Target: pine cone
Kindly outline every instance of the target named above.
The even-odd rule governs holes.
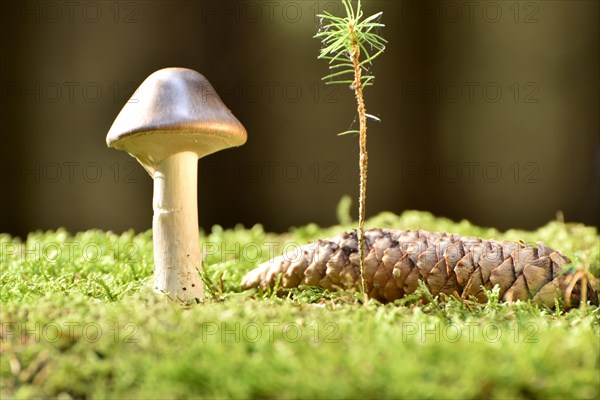
[[[481,287],[490,289],[497,285],[500,289],[500,298],[506,301],[527,300],[553,307],[557,298],[564,298],[573,275],[560,272],[571,261],[565,256],[537,242],[535,246],[505,241],[487,240],[453,234],[410,230],[373,229],[365,232],[365,286],[369,296],[383,302],[390,302],[417,291],[419,279],[425,283],[432,295],[443,293],[465,299],[474,298],[481,302],[486,302],[487,298]],[[301,285],[318,286],[329,290],[358,289],[360,285],[360,275],[357,234],[354,230],[326,240],[322,240],[299,247],[293,252],[272,259],[246,274],[241,285],[246,289],[257,287],[273,287],[281,273],[280,287],[291,288]],[[579,281],[571,291],[568,304],[575,305],[579,303],[581,289]],[[588,300],[598,305],[598,294],[588,284]]]

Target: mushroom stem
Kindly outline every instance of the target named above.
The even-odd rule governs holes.
[[[199,275],[201,261],[199,239],[197,199],[197,179],[198,157],[195,152],[180,152],[168,157],[155,166],[154,173],[153,222],[155,274],[155,289],[160,292],[165,292],[183,301],[203,298],[203,285]]]

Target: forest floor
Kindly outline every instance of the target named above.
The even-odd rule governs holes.
[[[312,224],[281,234],[267,233],[259,226],[226,230],[218,226],[201,235],[208,298],[200,304],[185,305],[149,291],[153,266],[151,232],[118,234],[95,230],[72,234],[62,230],[31,233],[23,240],[0,233],[0,398],[117,398],[140,399],[194,398],[418,398],[455,399],[479,398],[552,399],[598,399],[600,395],[600,307],[589,306],[564,312],[521,302],[505,304],[498,301],[498,291],[488,291],[488,304],[431,297],[427,305],[418,298],[430,296],[423,287],[418,295],[385,305],[372,301],[363,305],[355,293],[332,293],[313,288],[292,289],[282,298],[267,292],[241,290],[241,277],[259,263],[279,254],[283,247],[332,236],[354,226],[348,224],[324,228]],[[553,221],[535,231],[500,231],[434,217],[425,212],[410,211],[398,216],[385,212],[368,220],[368,227],[444,231],[489,238],[543,242],[574,259],[573,269],[585,266],[597,277],[600,269],[599,237],[596,228]]]

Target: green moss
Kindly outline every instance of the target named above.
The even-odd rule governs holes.
[[[491,292],[488,305],[433,299],[429,305],[418,305],[413,297],[390,305],[361,305],[348,293],[330,293],[314,288],[292,292],[284,299],[266,293],[240,292],[241,277],[260,262],[280,252],[287,242],[304,243],[354,227],[346,221],[347,225],[323,228],[311,224],[282,234],[266,233],[261,226],[225,230],[217,226],[202,235],[207,280],[214,286],[215,299],[191,307],[175,303],[148,290],[153,265],[151,232],[118,234],[93,230],[72,235],[64,230],[32,233],[22,242],[5,234],[0,236],[0,397],[203,398],[225,397],[246,398],[358,398],[598,398],[600,394],[600,309],[595,307],[563,313],[522,303],[508,305],[497,302],[497,293]],[[596,275],[600,261],[597,230],[580,225],[551,222],[533,232],[511,230],[502,233],[493,229],[476,227],[466,221],[454,222],[414,210],[398,216],[386,212],[368,220],[368,227],[439,230],[490,238],[543,242],[574,257],[576,268],[588,262]]]

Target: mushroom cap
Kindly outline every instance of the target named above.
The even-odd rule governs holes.
[[[123,108],[115,120],[107,135],[106,140],[108,146],[126,151],[138,159],[143,166],[149,171],[168,156],[187,151],[195,152],[199,158],[223,149],[244,144],[247,139],[246,130],[225,105],[206,78],[196,71],[184,68],[166,68],[155,72],[146,78]]]

